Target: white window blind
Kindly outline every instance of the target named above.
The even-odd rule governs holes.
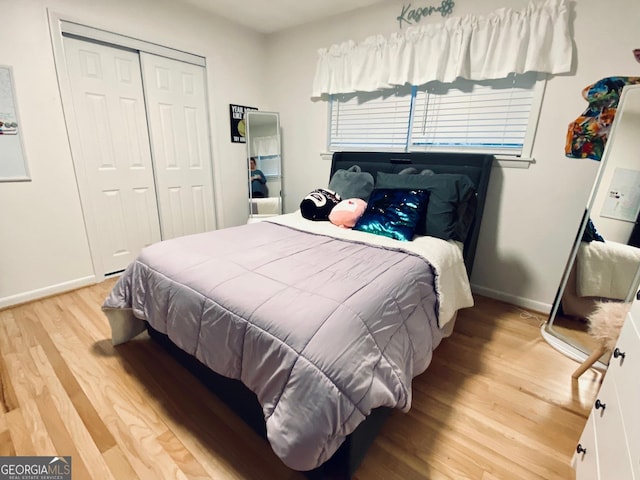
[[[521,75],[512,75],[504,79],[475,82],[461,79],[451,84],[432,82],[423,87],[399,89],[385,95],[377,94],[337,95],[331,96],[329,150],[333,151],[353,149],[370,150],[435,151],[455,151],[518,156],[529,156],[537,122],[544,82],[538,82],[538,73],[532,72]]]
[[[330,103],[330,150],[334,151],[345,150],[399,150],[403,152],[406,148],[409,129],[412,97],[410,88],[394,89],[384,92],[354,94],[350,95],[335,95]]]
[[[532,106],[534,102],[537,73],[522,75],[514,75],[504,79],[480,82],[459,80],[452,84],[435,83],[424,89],[418,89],[415,102],[409,150],[459,150],[511,155],[521,155],[529,125]]]

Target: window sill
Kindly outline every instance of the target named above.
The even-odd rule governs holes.
[[[528,169],[531,164],[535,163],[535,159],[532,157],[523,157],[505,156],[495,155],[495,158],[493,166],[503,168],[517,168]]]

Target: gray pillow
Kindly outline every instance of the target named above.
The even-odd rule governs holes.
[[[361,169],[357,164],[346,170],[340,169],[335,172],[330,181],[328,188],[339,194],[343,199],[358,198],[367,201],[374,187],[374,178],[370,173],[361,171]]]
[[[418,171],[415,167],[408,167],[398,172],[398,175],[418,174],[423,175],[433,175],[436,173],[432,170],[428,169],[423,169],[422,171]]]
[[[376,188],[406,189],[410,190],[415,189],[426,190],[430,192],[429,201],[426,213],[425,232],[417,232],[447,240],[452,239],[464,242],[475,211],[475,186],[468,176],[460,174],[406,175],[393,174],[378,172],[376,182]]]

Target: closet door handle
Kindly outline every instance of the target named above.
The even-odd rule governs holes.
[[[604,411],[606,407],[606,404],[601,402],[598,398],[595,402],[595,409],[600,409],[600,408]]]
[[[625,359],[626,353],[620,350],[620,349],[616,347],[614,350],[613,355],[615,359],[620,358]]]
[[[587,450],[586,448],[585,448],[579,443],[577,446],[576,450],[577,454],[586,454]]]

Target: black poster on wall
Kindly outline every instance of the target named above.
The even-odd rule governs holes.
[[[251,110],[258,110],[257,108],[230,104],[230,114],[231,136],[231,143],[246,143],[245,132],[246,134],[246,128],[244,118],[245,112]]]

